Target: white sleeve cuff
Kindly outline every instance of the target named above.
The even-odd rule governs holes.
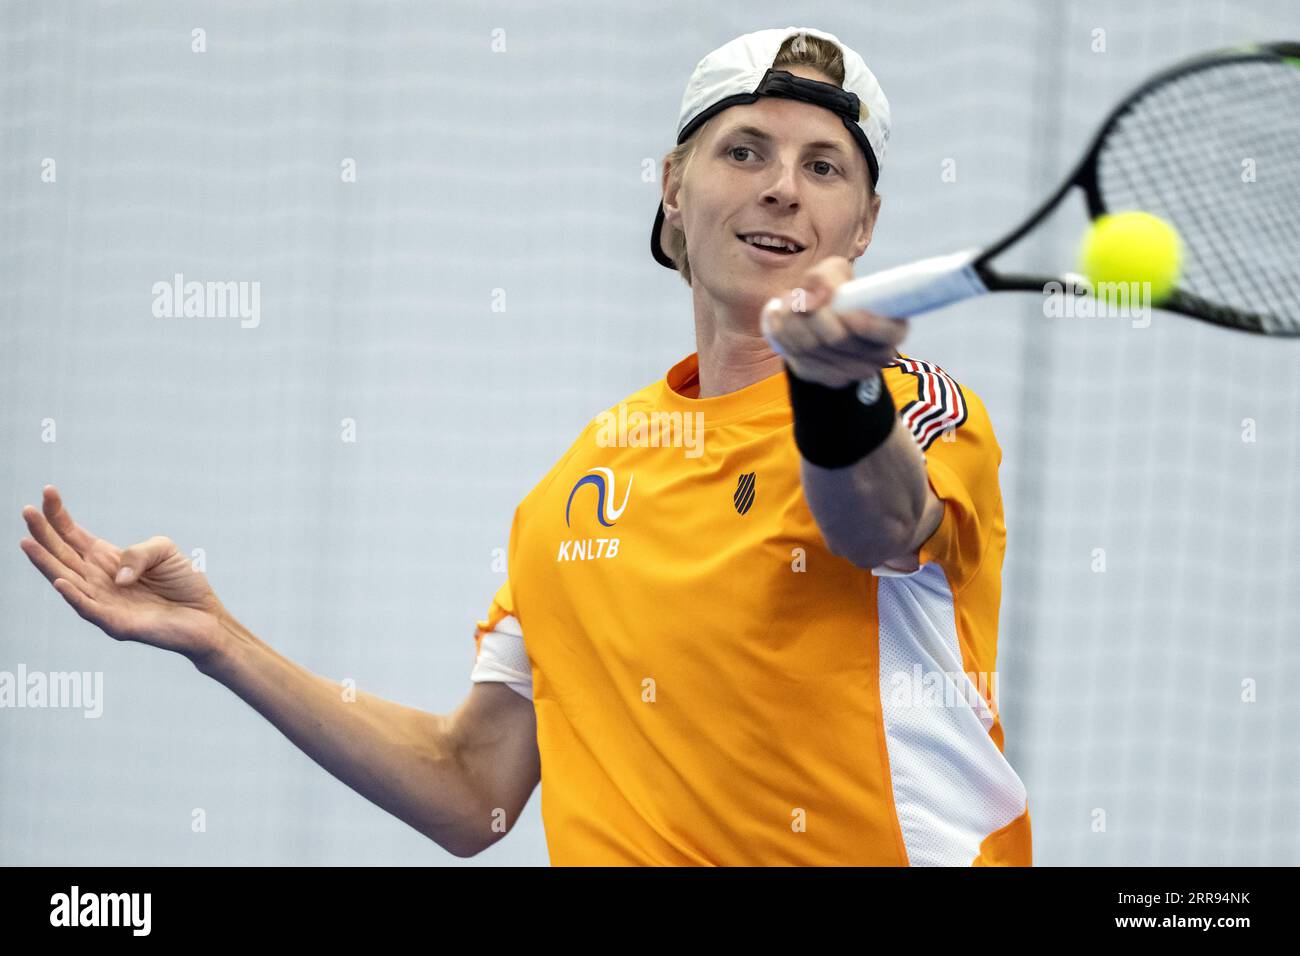
[[[531,665],[526,652],[521,628],[517,618],[508,615],[501,620],[492,631],[487,632],[482,636],[478,654],[470,676],[472,682],[502,682],[527,699],[532,700]]]

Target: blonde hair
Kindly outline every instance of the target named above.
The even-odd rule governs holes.
[[[773,69],[799,64],[815,69],[827,76],[834,84],[843,87],[845,72],[842,52],[837,45],[821,38],[804,34],[797,34],[785,39],[773,62]],[[711,121],[701,126],[684,142],[676,146],[664,157],[663,168],[669,173],[669,185],[679,185],[685,177],[704,129],[710,125]],[[670,224],[667,228],[667,239],[664,250],[688,285],[692,282],[691,272],[684,231]],[[868,202],[876,194],[868,176]]]

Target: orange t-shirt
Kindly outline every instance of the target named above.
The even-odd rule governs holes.
[[[522,636],[536,714],[543,815],[551,861],[554,865],[1028,865],[1032,857],[1025,787],[1004,757],[994,672],[1005,530],[997,472],[1002,455],[981,400],[935,365],[900,355],[883,373],[901,419],[923,450],[930,487],[945,504],[941,525],[919,550],[917,571],[876,575],[830,553],[804,498],[784,371],[727,395],[699,399],[697,355],[691,354],[653,384],[596,417],[516,509],[510,537],[507,578],[475,632],[477,649],[487,633]]]

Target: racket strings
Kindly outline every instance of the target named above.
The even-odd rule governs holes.
[[[1282,61],[1229,62],[1186,73],[1153,89],[1134,103],[1107,135],[1097,159],[1098,191],[1107,210],[1144,209],[1174,223],[1185,244],[1180,292],[1201,299],[1217,320],[1271,332],[1300,333],[1300,69]]]
[[[1200,144],[1212,161],[1217,160],[1219,179],[1189,206],[1193,225],[1188,234],[1198,239],[1199,259],[1191,260],[1186,285],[1192,293],[1248,311],[1271,312],[1285,317],[1294,311],[1300,284],[1283,269],[1276,268],[1283,247],[1297,248],[1296,238],[1288,235],[1294,212],[1288,213],[1285,193],[1275,196],[1271,184],[1296,183],[1293,152],[1278,149],[1277,135],[1258,135],[1269,127],[1258,120],[1245,124],[1254,141],[1239,136],[1231,123],[1218,130],[1214,140]],[[1260,90],[1256,78],[1237,76],[1230,87],[1211,87],[1203,82],[1183,84],[1176,92],[1186,102],[1183,109],[1204,116],[1242,118],[1237,100],[1244,89]],[[1191,184],[1202,171],[1192,169],[1194,153],[1186,151],[1175,154],[1176,176]],[[1246,159],[1255,164],[1256,175],[1253,182],[1244,177]],[[1261,189],[1258,175],[1261,163],[1266,169],[1268,178]],[[1228,81],[1225,68],[1219,78]],[[1214,279],[1210,284],[1196,280]],[[1203,173],[1198,182],[1207,182]],[[1243,72],[1238,64],[1233,72]]]
[[[1284,196],[1273,196],[1270,184],[1295,184],[1295,150],[1285,150],[1286,136],[1274,132],[1260,137],[1259,131],[1271,128],[1256,121],[1244,123],[1255,136],[1246,142],[1230,124],[1219,127],[1214,138],[1204,136],[1205,122],[1187,143],[1185,126],[1179,132],[1184,141],[1173,141],[1164,128],[1166,154],[1148,153],[1142,169],[1143,176],[1158,187],[1156,192],[1171,214],[1177,209],[1187,220],[1180,228],[1190,248],[1184,287],[1195,294],[1249,310],[1281,310],[1284,317],[1296,296],[1296,280],[1281,263],[1285,246],[1296,247],[1291,234],[1295,221]],[[1202,72],[1169,89],[1165,105],[1186,115],[1243,119],[1238,102],[1244,90],[1260,91],[1258,64],[1254,76],[1243,76],[1241,64],[1230,69],[1239,76],[1228,77],[1229,68],[1219,67],[1213,86]],[[1269,179],[1261,190],[1259,181],[1244,182],[1238,165],[1243,158],[1266,167]],[[1221,168],[1207,172],[1198,166],[1196,149]],[[1255,209],[1244,215],[1241,201],[1254,200]],[[1213,191],[1213,186],[1232,189],[1237,196]],[[1188,186],[1203,186],[1210,184],[1197,195]],[[1175,167],[1162,175],[1161,165]]]

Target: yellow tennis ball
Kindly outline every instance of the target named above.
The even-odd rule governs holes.
[[[1179,277],[1182,255],[1182,243],[1174,227],[1157,216],[1142,211],[1126,211],[1101,216],[1093,222],[1083,239],[1079,253],[1080,270],[1095,286],[1100,283],[1150,283],[1151,301],[1157,304],[1169,295]]]

